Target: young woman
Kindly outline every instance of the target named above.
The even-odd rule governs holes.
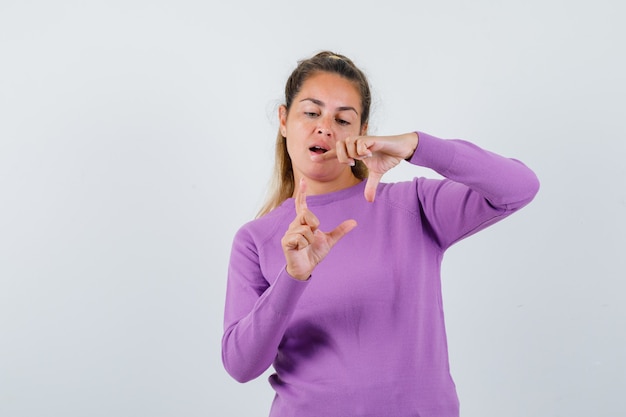
[[[277,137],[275,184],[260,217],[244,225],[234,238],[228,275],[222,355],[225,368],[240,383],[256,378],[272,365],[276,371],[269,380],[276,393],[270,413],[274,417],[392,416],[451,417],[459,415],[458,397],[450,374],[441,294],[440,267],[444,251],[454,243],[502,219],[531,202],[540,185],[534,173],[518,161],[493,154],[466,141],[441,139],[419,131],[393,136],[366,136],[371,98],[368,83],[362,72],[347,57],[325,51],[300,63],[287,81],[284,105],[279,108],[280,129]],[[384,173],[403,161],[435,170],[446,179],[416,178],[410,181],[387,184],[380,182]]]

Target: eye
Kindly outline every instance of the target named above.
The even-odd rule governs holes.
[[[313,112],[304,112],[304,114],[308,117],[317,117],[318,115],[317,113]]]
[[[341,125],[344,126],[350,125],[350,122],[346,121],[347,120],[339,119],[340,118],[336,119],[336,122]]]

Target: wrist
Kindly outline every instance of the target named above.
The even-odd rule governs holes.
[[[417,149],[419,141],[419,136],[418,132],[412,132],[404,135],[402,136],[405,136],[407,141],[410,145],[409,144],[409,149],[410,149],[407,155],[404,159],[407,161],[410,161],[414,154]]]
[[[311,277],[311,273],[298,273],[294,271],[290,270],[289,266],[288,265],[285,269],[288,275],[292,278],[299,281],[306,281]]]

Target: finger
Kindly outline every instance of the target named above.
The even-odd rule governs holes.
[[[299,214],[300,225],[305,225],[309,228],[314,231],[319,227],[319,219],[310,210],[306,209],[305,210],[300,216]]]
[[[349,156],[347,148],[347,145],[345,141],[338,141],[335,148],[338,161],[341,163],[346,164],[353,166],[355,165],[355,161]]]
[[[299,249],[301,249],[313,243],[314,239],[314,231],[309,228],[309,227],[304,226],[301,228],[293,231],[294,234],[298,236],[299,243],[300,242],[304,244],[304,246],[300,246]]]
[[[356,147],[356,151],[357,155],[361,158],[368,158],[372,156],[372,153],[369,148],[370,144],[369,144],[367,139],[361,138],[357,142]]]
[[[320,221],[312,212],[307,210],[305,213],[297,215],[294,220],[290,223],[289,228],[289,232],[297,229],[300,227],[305,227],[312,230],[313,232],[319,228]]]
[[[360,137],[351,137],[346,139],[346,144],[347,152],[349,157],[355,160],[362,160],[371,157],[373,153],[368,149],[369,145],[368,140],[364,137],[358,136]]]
[[[305,180],[302,177],[299,182],[298,187],[295,198],[295,205],[296,213],[300,216],[304,216],[308,208],[306,200],[306,193],[307,185]]]
[[[295,196],[295,201],[296,217],[292,223],[292,225],[306,225],[314,231],[318,228],[319,224],[319,219],[308,209],[308,205],[306,199],[306,194],[307,184],[303,177],[299,182],[298,189]]]
[[[346,160],[345,156],[342,160],[339,159],[337,149],[333,149],[321,154],[317,154],[311,155],[311,160],[314,162],[320,162],[333,159],[336,159],[343,163],[350,164],[348,165],[354,166],[354,159],[348,157]],[[363,158],[358,158],[361,159]]]
[[[352,220],[347,220],[343,222],[333,230],[330,232],[326,233],[329,243],[331,247],[333,246],[342,238],[353,229],[357,226],[357,221],[350,219]]]
[[[346,154],[351,158],[358,156],[356,149],[357,144],[356,141],[359,137],[346,137],[344,141],[344,145],[346,150]]]
[[[333,159],[337,159],[337,153],[335,149],[332,149],[322,154],[315,154],[311,155],[311,160],[315,162],[323,161]]]
[[[283,237],[282,242],[285,247],[289,249],[302,249],[313,243],[315,238],[315,231],[309,227],[304,225],[294,225],[288,230]]]
[[[383,174],[373,173],[375,172],[370,172],[367,180],[364,192],[365,199],[369,202],[373,202],[375,198],[376,192],[377,187],[381,180]]]
[[[292,234],[285,235],[282,242],[285,249],[290,250],[301,250],[305,248],[309,245],[309,241],[301,234],[292,233]]]

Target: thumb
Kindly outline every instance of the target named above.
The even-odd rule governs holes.
[[[339,225],[333,230],[327,233],[327,238],[328,236],[330,247],[334,246],[337,242],[349,232],[357,226],[357,222],[354,220],[346,220]]]
[[[377,187],[381,180],[383,174],[376,173],[370,171],[366,184],[364,192],[365,199],[369,202],[373,202],[375,198],[376,192]]]

